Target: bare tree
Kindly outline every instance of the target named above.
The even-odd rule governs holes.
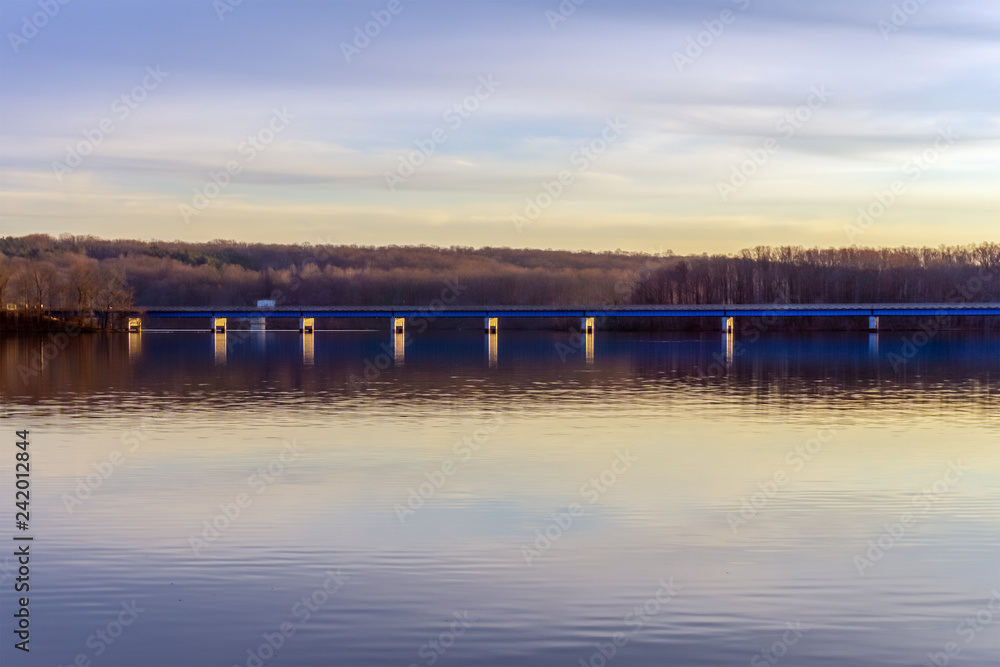
[[[100,308],[110,310],[121,310],[131,308],[133,304],[133,293],[128,284],[124,269],[118,264],[106,264],[101,266],[100,277],[100,286],[95,295],[95,303]]]
[[[71,288],[73,293],[76,309],[80,311],[90,311],[94,309],[101,277],[100,267],[97,261],[87,258],[78,258],[71,266],[69,275]]]
[[[40,309],[44,308],[46,304],[53,305],[48,301],[55,291],[58,274],[56,267],[49,260],[37,260],[28,263],[25,270],[27,294],[27,299],[30,306]]]
[[[0,308],[6,308],[8,286],[16,271],[15,263],[12,259],[0,254]]]

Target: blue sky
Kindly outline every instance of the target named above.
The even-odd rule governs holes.
[[[395,0],[365,2],[190,0],[153,1],[0,2],[0,234],[40,232],[166,239],[453,245],[729,252],[756,245],[936,245],[996,240],[1000,192],[1000,7],[994,0],[825,1],[753,0],[635,2],[605,0],[450,2]]]

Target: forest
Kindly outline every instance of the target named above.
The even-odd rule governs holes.
[[[593,252],[500,248],[278,244],[257,244],[226,240],[197,243],[174,241],[107,240],[84,235],[0,237],[0,309],[68,309],[82,311],[169,306],[252,306],[257,299],[274,298],[283,306],[366,305],[426,305],[440,296],[446,280],[463,287],[456,305],[586,305],[609,304],[799,303],[1000,302],[1000,243],[983,243],[965,246],[870,248],[755,247],[730,255],[679,256],[673,253]]]

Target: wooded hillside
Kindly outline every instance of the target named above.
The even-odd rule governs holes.
[[[10,303],[31,307],[89,309],[165,306],[223,306],[252,305],[260,298],[277,298],[282,305],[425,305],[440,297],[446,280],[464,287],[456,304],[537,305],[614,304],[780,303],[1000,301],[1000,243],[934,248],[848,248],[756,247],[731,256],[676,256],[672,253],[578,252],[500,248],[373,247],[254,244],[220,240],[204,243],[99,239],[95,237],[31,235],[0,238],[0,306]]]

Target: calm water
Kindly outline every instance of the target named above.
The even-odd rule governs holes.
[[[565,334],[502,332],[492,352],[481,333],[443,333],[415,338],[400,355],[386,333],[320,333],[304,347],[298,334],[274,332],[250,336],[147,332],[140,335],[82,335],[40,368],[39,339],[0,340],[2,539],[12,545],[15,429],[31,430],[31,654],[13,650],[13,548],[2,547],[2,664],[69,665],[81,655],[94,666],[372,665],[909,665],[1000,665],[1000,342],[995,335],[940,336],[900,363],[900,335],[774,335],[728,347],[720,335],[674,334],[620,335],[598,332],[591,351]]]

